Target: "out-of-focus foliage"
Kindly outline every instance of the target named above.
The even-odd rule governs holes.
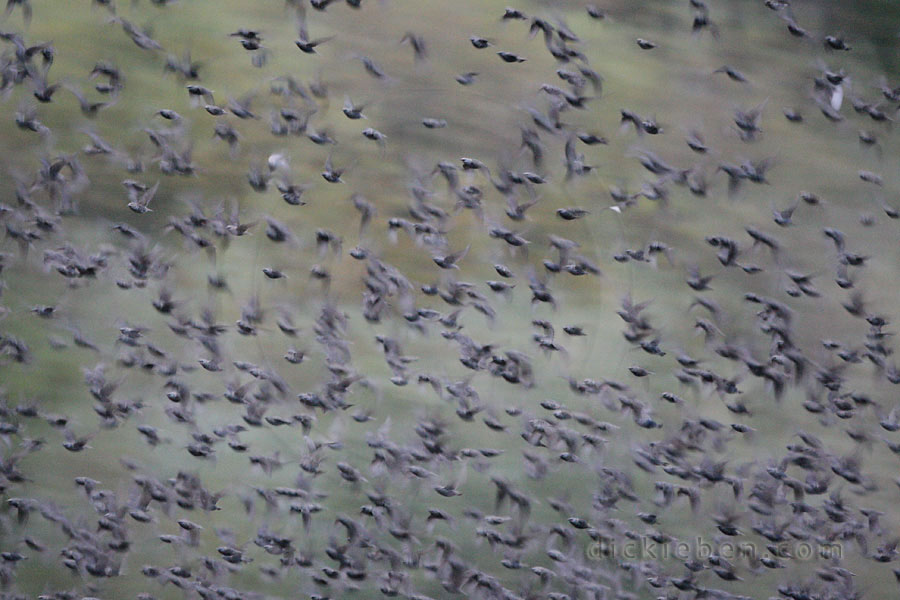
[[[12,0],[2,26],[3,99],[0,105],[2,268],[0,486],[0,584],[9,598],[73,591],[71,598],[196,598],[429,596],[619,598],[896,598],[897,374],[892,351],[899,263],[896,115],[898,5],[888,2],[636,1],[515,3],[525,18],[502,19],[508,0],[318,2],[223,0],[144,1]],[[752,544],[759,557],[686,561],[674,556],[596,557],[592,537],[622,544],[651,539]],[[842,558],[781,557],[772,569],[772,543],[840,546]],[[328,38],[308,54],[296,46],[302,24],[310,40]],[[343,171],[337,184],[322,178],[329,165]],[[455,265],[435,263],[466,249]],[[359,523],[358,537],[336,520]],[[506,63],[500,50],[526,60]]]

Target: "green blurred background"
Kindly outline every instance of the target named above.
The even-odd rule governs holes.
[[[426,386],[394,387],[374,335],[396,336],[406,354],[419,357],[412,370],[459,380],[471,376],[436,329],[419,335],[397,317],[370,325],[359,314],[365,265],[346,255],[359,242],[419,285],[441,280],[428,252],[403,234],[389,243],[386,220],[407,215],[408,187],[416,172],[426,178],[436,163],[470,155],[490,165],[520,163],[520,126],[530,121],[526,108],[547,106],[541,83],[561,84],[539,37],[529,41],[524,22],[499,22],[508,0],[372,1],[356,12],[341,4],[307,14],[311,37],[334,35],[317,56],[302,55],[293,45],[297,30],[283,1],[185,0],[162,7],[145,1],[121,4],[118,14],[150,32],[166,52],[141,51],[102,10],[86,1],[33,0],[34,16],[25,38],[31,43],[51,40],[57,52],[50,76],[88,88],[87,75],[97,60],[113,61],[122,71],[125,86],[118,102],[89,121],[65,89],[37,115],[53,133],[45,138],[14,126],[14,113],[31,99],[29,89],[14,89],[0,105],[4,203],[14,204],[14,180],[35,171],[40,157],[81,152],[87,127],[127,153],[150,155],[145,127],[162,125],[155,112],[166,107],[184,115],[198,169],[194,177],[165,177],[151,164],[138,180],[162,183],[148,215],[133,215],[125,206],[122,163],[81,155],[91,185],[78,197],[79,213],[64,220],[67,240],[86,253],[126,249],[109,225],[126,221],[173,261],[171,289],[188,314],[209,305],[220,323],[232,324],[255,294],[270,316],[255,339],[230,331],[221,339],[228,357],[276,367],[297,394],[322,383],[323,357],[311,329],[326,296],[347,314],[353,365],[372,385],[354,389],[349,401],[375,418],[359,424],[346,413],[319,415],[310,439],[345,442],[342,453],[328,454],[314,488],[328,494],[309,534],[285,510],[268,512],[253,488],[292,486],[307,446],[299,430],[267,427],[240,434],[252,450],[240,454],[219,443],[214,460],[200,461],[186,453],[187,432],[167,419],[162,379],[115,366],[117,326],[124,321],[149,327],[147,338],[185,362],[196,362],[198,348],[174,336],[150,304],[161,285],[125,291],[106,278],[76,288],[41,265],[42,249],[63,245],[52,237],[22,258],[13,240],[5,240],[4,331],[26,341],[35,356],[29,365],[0,364],[0,379],[9,405],[35,401],[43,412],[67,414],[79,435],[95,431],[97,421],[81,370],[104,362],[121,398],[143,399],[146,407],[115,430],[102,430],[81,454],[64,451],[60,434],[36,418],[23,423],[29,436],[49,443],[22,463],[30,482],[7,493],[52,501],[74,520],[96,518],[73,477],[90,475],[125,500],[134,487],[120,457],[160,480],[195,470],[209,489],[229,491],[216,513],[154,514],[154,524],[135,524],[120,578],[88,581],[102,598],[129,598],[144,590],[162,599],[182,596],[173,586],[161,587],[139,574],[141,565],[199,564],[195,556],[157,541],[159,533],[179,533],[175,518],[187,517],[204,526],[200,551],[215,556],[215,528],[233,529],[238,545],[251,541],[261,525],[296,538],[298,548],[321,552],[337,513],[357,514],[364,495],[339,478],[333,463],[344,459],[365,472],[371,454],[365,436],[387,425],[396,443],[414,442],[414,422],[426,417],[446,422],[450,446],[504,449],[484,473],[470,466],[459,498],[441,499],[428,485],[368,474],[369,481],[401,502],[420,528],[428,508],[439,506],[460,519],[467,506],[493,513],[492,473],[509,479],[535,496],[534,522],[562,521],[545,499],[565,496],[579,514],[588,514],[595,486],[581,466],[557,462],[548,478],[534,482],[523,471],[518,420],[502,412],[510,404],[542,417],[541,401],[550,398],[621,427],[603,450],[604,462],[630,472],[647,509],[655,480],[632,465],[630,444],[666,434],[639,429],[627,418],[570,393],[564,377],[625,380],[651,398],[672,390],[686,399],[685,407],[653,405],[664,424],[699,415],[729,423],[735,420],[716,395],[681,389],[668,371],[673,363],[630,350],[615,312],[624,296],[653,301],[648,310],[671,349],[705,356],[683,266],[696,263],[704,273],[717,273],[708,296],[723,306],[727,339],[766,349],[754,333],[754,307],[741,301],[746,291],[775,296],[794,307],[797,344],[812,350],[823,337],[850,342],[866,332],[840,305],[847,297],[831,281],[835,257],[821,231],[826,224],[844,230],[855,252],[873,257],[859,284],[872,310],[897,317],[898,225],[883,214],[881,201],[897,203],[897,145],[890,127],[853,113],[845,100],[843,123],[829,123],[811,101],[812,80],[824,65],[850,75],[849,95],[877,100],[880,76],[897,84],[900,5],[893,2],[793,2],[795,16],[809,31],[841,33],[854,48],[850,53],[825,53],[819,41],[793,39],[778,16],[759,2],[742,0],[709,3],[721,37],[691,36],[687,1],[603,2],[606,20],[589,19],[582,2],[517,2],[523,12],[564,19],[583,41],[579,46],[604,79],[602,97],[562,116],[567,123],[608,137],[609,146],[580,147],[594,173],[565,183],[561,143],[552,141],[539,202],[519,231],[534,244],[517,254],[486,235],[487,223],[507,223],[499,194],[486,194],[484,224],[469,210],[452,220],[451,247],[472,246],[457,275],[486,293],[494,262],[506,262],[519,276],[511,299],[496,298],[497,320],[466,311],[463,331],[480,342],[526,351],[533,359],[538,385],[528,391],[480,373],[471,380],[488,409],[510,427],[504,435],[462,420]],[[781,456],[799,428],[818,435],[838,454],[858,451],[846,428],[878,429],[873,415],[825,426],[800,407],[804,390],[792,389],[778,403],[757,379],[741,385],[756,436],[732,442],[722,457],[732,466]],[[332,132],[336,165],[352,165],[342,185],[327,185],[319,175],[330,149],[296,137],[273,138],[268,131],[269,109],[292,103],[268,93],[274,77],[323,81],[330,90],[309,125]],[[648,178],[633,153],[649,148],[677,167],[688,168],[699,160],[683,143],[686,130],[702,129],[712,152],[702,159],[711,187],[704,199],[677,187],[664,205],[644,199],[622,215],[609,211],[611,185],[636,192]],[[298,239],[286,247],[267,242],[261,225],[212,255],[188,247],[166,226],[169,215],[190,213],[190,202],[209,213],[238,204],[243,222],[270,216],[290,226]],[[164,56],[187,52],[201,64],[201,84],[213,90],[217,103],[252,92],[259,121],[225,117],[242,136],[236,154],[212,135],[216,119],[191,104],[181,79],[163,72]],[[27,596],[83,585],[58,564],[59,534],[36,515],[24,527],[5,520],[0,547],[17,548],[24,533],[46,540],[50,549],[18,565],[14,584]],[[552,279],[559,310],[529,304],[526,270],[551,254],[545,240],[550,233],[574,240],[603,269],[602,277]],[[785,249],[776,261],[760,248],[752,254],[765,273],[722,271],[703,237],[716,233],[746,240],[745,224],[777,234]],[[876,438],[861,454],[879,489],[854,501],[886,512],[886,526],[897,531],[897,458]],[[275,151],[288,155],[294,182],[313,182],[302,207],[287,206],[273,187],[259,194],[247,185],[246,173]],[[308,594],[315,588],[304,576],[271,578],[256,568],[274,559],[248,542],[247,551],[257,560],[230,577],[230,585],[278,598]],[[469,534],[475,528],[437,525],[433,535],[447,536],[473,561],[510,584],[525,573],[501,569],[489,545]],[[770,185],[746,185],[731,199],[717,163],[773,157]],[[898,590],[889,569],[857,556],[854,548],[846,562],[872,599],[895,598]],[[531,340],[531,318],[585,326],[588,338],[557,337],[567,351],[544,356]],[[611,255],[657,240],[675,249],[675,265],[618,264]],[[661,527],[675,537],[714,534],[707,518],[677,507],[661,515]],[[758,598],[772,596],[779,577],[799,580],[817,564],[753,576],[728,588]],[[656,116],[666,132],[649,140],[618,130],[620,108]],[[759,141],[742,143],[732,124],[733,111],[766,102]],[[816,273],[822,298],[792,300],[784,294],[787,269]],[[887,408],[896,403],[896,391],[861,365],[845,374]],[[202,431],[240,420],[241,408],[221,400],[196,407]],[[260,70],[230,33],[242,27],[259,29],[272,55]],[[799,206],[792,229],[778,230],[771,220],[771,208],[789,206],[802,190],[819,195],[822,206]],[[225,374],[192,373],[191,389],[221,395],[225,381],[249,379],[229,366]],[[361,237],[350,195],[363,193],[378,208],[378,218]],[[343,254],[316,256],[313,233],[323,227],[343,237]],[[281,335],[274,323],[280,306],[290,308],[302,333],[296,342]],[[408,30],[425,37],[431,58],[419,64],[400,39]],[[156,425],[170,442],[151,449],[134,429],[139,422]],[[267,476],[246,457],[276,453],[286,465]],[[366,122],[346,120],[341,113],[345,95],[366,105]],[[591,210],[589,218],[569,223],[555,218],[556,208],[578,205]],[[31,305],[59,303],[60,316],[47,323],[28,312]],[[100,353],[71,345],[71,325],[102,348]],[[358,56],[371,56],[388,75],[381,81],[367,75]],[[745,73],[749,83],[736,83],[712,71],[726,63]],[[856,176],[861,168],[884,175],[884,187],[875,191]],[[316,263],[331,271],[328,291],[305,274]],[[297,367],[280,357],[293,342],[310,357]],[[384,151],[359,134],[368,125],[388,136]],[[505,49],[529,58],[518,66],[500,63],[493,50]],[[628,381],[632,363],[657,372],[647,383]],[[419,592],[442,598],[441,585],[416,574]],[[230,291],[214,293],[205,282],[214,272],[226,277]],[[879,150],[860,146],[858,129],[877,131]],[[497,47],[479,52],[467,42],[470,35],[487,36]],[[435,181],[435,204],[454,210],[442,181]],[[260,272],[265,265],[287,271],[287,280],[269,281]],[[462,88],[453,77],[468,70],[480,72],[475,84]],[[797,125],[781,116],[785,107],[797,107],[806,119]],[[447,129],[424,129],[423,117],[446,118]],[[734,365],[716,356],[706,366],[733,374]],[[540,548],[521,559],[529,564],[549,564]],[[659,47],[644,53],[633,42],[638,37],[655,40]],[[369,580],[355,596],[378,597],[377,584]],[[246,517],[240,496],[255,498],[256,514]],[[446,310],[439,299],[421,296],[418,305]],[[16,10],[0,29],[23,29]],[[284,405],[268,412],[289,417],[298,407]],[[440,475],[449,482],[459,469],[449,465]],[[638,527],[630,506],[619,517]],[[55,336],[70,343],[59,351],[48,340]],[[656,597],[645,585],[635,591],[640,598]]]

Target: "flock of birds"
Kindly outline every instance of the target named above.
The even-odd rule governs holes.
[[[483,156],[476,138],[469,154],[428,165],[393,164],[399,138],[327,74],[308,82],[290,74],[270,78],[268,93],[237,98],[206,86],[203,63],[168,52],[151,33],[122,16],[112,0],[93,0],[99,43],[122,30],[138,59],[164,69],[163,84],[190,100],[190,112],[161,105],[141,127],[146,150],[129,151],[97,128],[111,110],[141,99],[115,57],[85,67],[81,83],[53,71],[59,47],[30,37],[31,0],[9,0],[0,37],[0,94],[18,99],[14,124],[34,141],[31,172],[9,167],[2,200],[0,380],[6,389],[0,409],[0,597],[249,599],[281,596],[524,599],[742,599],[839,600],[895,597],[900,589],[895,477],[900,434],[890,314],[876,309],[861,283],[891,287],[896,268],[876,283],[864,242],[828,223],[818,228],[815,270],[792,264],[797,216],[810,223],[839,200],[779,186],[777,159],[719,160],[699,127],[682,135],[694,166],[677,168],[653,145],[680,134],[644,111],[621,108],[619,138],[635,143],[629,154],[649,175],[638,192],[602,184],[603,158],[615,140],[565,122],[608,105],[603,60],[563,18],[510,7],[492,17],[498,27],[519,28],[533,54],[548,52],[555,66],[519,120],[520,147],[508,156]],[[830,131],[857,121],[861,146],[876,149],[888,137],[900,91],[884,82],[863,95],[845,71],[823,68],[802,86],[810,105],[779,111],[766,102],[734,110],[729,135],[751,153],[774,119]],[[794,201],[730,235],[709,231],[695,245],[715,272],[686,257],[676,238],[625,248],[594,238],[595,253],[572,232],[605,220],[624,228],[631,213],[663,230],[675,203],[704,201],[707,212],[724,214],[756,185]],[[308,60],[342,45],[342,36],[310,36],[322,11],[364,21],[385,6],[360,0],[288,0],[285,10],[296,30],[295,47],[277,47],[254,25],[222,33],[264,73],[278,52]],[[661,323],[654,311],[660,302],[618,289],[617,332],[589,324],[601,307],[584,308],[568,290],[601,287],[615,268],[651,278],[676,273],[682,282],[671,298],[686,299],[678,323]],[[248,169],[240,204],[193,199],[185,212],[173,198],[174,180],[201,191],[218,167],[194,158],[194,140],[209,135],[227,146],[226,169]],[[816,47],[823,63],[854,51],[842,36],[804,29],[787,0],[764,0],[773,27]],[[349,158],[360,147],[408,175],[406,207],[389,203]],[[729,34],[705,0],[684,0],[683,33],[718,40]],[[583,379],[577,353],[621,334],[622,356],[605,360],[616,371]],[[108,178],[121,182],[121,210],[89,238],[81,214],[110,189]],[[514,70],[531,59],[480,35],[461,36],[465,52],[496,53],[496,68]],[[858,178],[878,198],[888,223],[899,218],[874,154]],[[439,61],[428,36],[456,36],[452,29],[403,35],[417,69]],[[339,188],[341,232],[316,223],[318,192]],[[56,377],[54,351],[82,370],[85,389],[40,387]],[[356,55],[344,67],[380,86],[393,78],[377,57]],[[226,251],[250,240],[248,260],[231,271],[254,281],[248,292],[220,268]],[[427,131],[436,147],[453,123],[438,115],[393,115]],[[531,216],[575,186],[587,200],[558,208],[537,228]],[[842,305],[824,331],[803,330],[829,299]],[[107,438],[113,455],[138,440],[146,449],[113,465],[98,449]],[[586,29],[610,20],[601,6],[579,7],[578,23]],[[484,72],[457,75],[448,94],[489,84]],[[741,89],[750,76],[727,64],[708,73]],[[318,173],[291,163],[291,149],[322,157]],[[63,496],[47,490],[47,478],[60,469],[73,481]],[[74,134],[87,144],[74,153],[54,150],[56,136]],[[66,112],[65,133],[44,123],[48,103]],[[56,281],[65,291],[23,307],[32,290],[48,289]],[[355,139],[338,134],[328,119],[359,126]],[[633,51],[658,53],[660,43],[640,36]],[[77,320],[96,303],[103,307],[102,323]],[[514,343],[493,339],[505,326],[520,334]],[[427,260],[397,264],[395,248]],[[680,543],[691,544],[686,556],[659,554]],[[281,199],[295,219],[271,217]],[[152,0],[158,10],[179,11],[179,2]],[[718,280],[731,299],[722,303],[711,294]],[[266,142],[243,144],[248,131]],[[697,332],[687,341],[672,332]]]

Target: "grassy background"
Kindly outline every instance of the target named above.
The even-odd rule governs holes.
[[[339,4],[308,16],[312,37],[335,35],[315,56],[301,55],[291,43],[297,33],[282,2],[181,1],[163,9],[145,1],[119,6],[120,15],[149,30],[168,52],[179,56],[189,48],[217,102],[254,91],[260,121],[228,120],[242,135],[237,156],[212,136],[215,119],[190,103],[182,80],[162,72],[162,54],[139,50],[99,8],[35,0],[28,42],[52,40],[57,53],[50,77],[83,85],[95,60],[115,61],[126,78],[121,99],[93,122],[84,118],[65,89],[37,114],[53,133],[45,140],[13,126],[13,114],[31,96],[28,89],[14,89],[0,105],[4,173],[33,173],[40,157],[79,152],[89,126],[125,152],[151,155],[144,127],[160,125],[154,111],[167,107],[185,115],[198,173],[188,178],[163,177],[150,163],[142,181],[163,180],[149,215],[135,216],[125,206],[122,165],[82,155],[92,185],[79,197],[80,213],[65,219],[66,240],[87,253],[125,247],[108,226],[123,221],[145,233],[173,263],[171,286],[189,314],[211,305],[219,322],[231,324],[254,293],[271,315],[255,339],[230,331],[221,339],[228,357],[276,367],[297,394],[321,384],[324,361],[311,330],[326,293],[305,274],[316,263],[332,272],[327,298],[350,315],[347,334],[355,368],[369,378],[372,387],[353,390],[351,402],[376,417],[363,425],[342,414],[319,415],[310,438],[345,442],[341,455],[329,452],[314,488],[329,495],[309,534],[285,510],[267,512],[259,499],[253,519],[245,516],[240,496],[254,496],[254,487],[292,486],[307,446],[297,429],[253,428],[241,435],[256,456],[279,452],[286,465],[268,476],[220,443],[214,461],[199,461],[186,453],[187,431],[166,419],[162,379],[115,366],[118,321],[148,326],[147,338],[190,364],[200,355],[197,346],[175,337],[149,305],[160,284],[129,291],[117,290],[112,277],[74,288],[41,266],[42,249],[62,245],[63,237],[51,239],[4,269],[5,332],[26,340],[35,355],[30,366],[0,365],[0,378],[10,405],[33,401],[45,412],[69,414],[79,435],[97,429],[81,369],[104,362],[112,379],[122,378],[116,397],[142,399],[148,406],[116,430],[101,431],[79,455],[62,449],[61,436],[38,419],[24,420],[28,437],[47,439],[47,448],[22,461],[30,481],[8,493],[52,501],[74,520],[96,518],[72,477],[88,474],[125,500],[134,486],[118,458],[134,460],[139,471],[165,481],[181,470],[198,471],[209,489],[230,491],[217,513],[154,513],[154,525],[131,525],[132,545],[117,579],[80,581],[60,566],[55,550],[33,554],[16,569],[16,587],[25,594],[96,584],[102,598],[132,597],[144,589],[163,599],[182,594],[170,585],[162,589],[139,574],[142,564],[201,566],[195,553],[158,543],[157,534],[179,532],[174,519],[186,516],[205,527],[199,553],[215,556],[217,527],[232,529],[239,544],[253,539],[260,525],[296,537],[298,547],[320,553],[337,513],[357,514],[366,489],[381,487],[413,516],[422,551],[429,551],[421,516],[438,505],[460,519],[466,507],[494,512],[491,474],[501,474],[535,497],[534,522],[564,522],[548,505],[549,496],[565,496],[579,514],[588,514],[596,482],[584,467],[556,461],[548,478],[532,482],[522,468],[521,418],[507,417],[503,407],[517,405],[529,416],[548,417],[538,403],[549,398],[619,426],[602,453],[602,463],[629,471],[643,503],[618,511],[636,529],[635,511],[649,510],[654,481],[631,462],[632,444],[673,434],[684,417],[735,421],[716,395],[680,388],[670,372],[675,349],[707,357],[707,368],[736,376],[735,365],[706,351],[694,330],[693,294],[683,282],[688,263],[714,274],[721,270],[703,236],[728,235],[750,245],[743,227],[750,224],[777,235],[785,248],[776,260],[761,248],[749,253],[766,271],[753,277],[734,270],[719,273],[708,296],[723,306],[725,338],[763,353],[767,346],[754,327],[755,307],[741,301],[746,290],[777,297],[794,308],[796,340],[813,360],[829,361],[817,341],[828,337],[855,345],[867,329],[840,307],[847,296],[830,281],[836,259],[821,229],[833,225],[846,233],[853,251],[872,257],[860,283],[872,311],[896,317],[897,223],[885,217],[879,202],[897,202],[897,147],[889,125],[874,124],[845,106],[843,123],[828,123],[810,101],[812,81],[822,62],[851,74],[853,95],[875,100],[879,77],[897,78],[896,25],[900,9],[888,2],[797,2],[796,18],[812,32],[839,31],[854,47],[850,53],[826,54],[818,42],[796,40],[761,2],[718,2],[711,8],[722,38],[691,37],[687,2],[606,2],[607,20],[590,20],[579,2],[521,2],[525,12],[563,18],[582,39],[582,49],[604,79],[603,94],[584,111],[567,111],[565,122],[609,137],[609,146],[579,147],[596,171],[586,178],[563,182],[562,141],[548,138],[547,184],[521,233],[534,242],[516,254],[486,235],[486,223],[506,223],[503,200],[479,174],[470,178],[486,190],[484,224],[468,211],[450,221],[451,248],[472,247],[458,276],[490,295],[483,281],[496,278],[491,265],[503,261],[520,274],[511,300],[498,299],[495,322],[468,310],[461,321],[474,340],[532,354],[538,385],[527,391],[478,373],[471,381],[485,405],[511,428],[503,435],[455,418],[453,407],[422,386],[395,387],[373,336],[395,336],[418,361],[412,369],[460,381],[470,375],[436,328],[422,336],[397,317],[372,326],[359,315],[364,266],[345,252],[362,242],[418,285],[441,280],[428,251],[402,234],[394,244],[386,239],[387,218],[406,215],[412,174],[430,172],[436,162],[474,155],[493,168],[501,161],[520,165],[520,126],[530,120],[524,108],[547,105],[539,85],[559,82],[540,38],[528,40],[524,23],[498,21],[507,0],[369,2],[359,13]],[[365,437],[390,421],[390,437],[399,444],[415,442],[413,425],[425,417],[446,422],[449,446],[504,449],[484,473],[470,466],[458,498],[440,499],[428,485],[371,474],[359,490],[341,480],[333,464],[342,459],[365,471],[371,455]],[[804,389],[792,389],[777,403],[756,379],[741,383],[755,437],[730,443],[722,455],[730,466],[780,457],[799,428],[818,435],[836,455],[860,451],[845,429],[877,431],[875,415],[866,412],[850,423],[824,422],[801,409]],[[288,102],[267,94],[272,78],[288,74],[303,82],[320,76],[332,92],[310,121],[336,137],[335,163],[352,166],[345,185],[327,185],[318,175],[330,150],[304,139],[269,136],[268,110]],[[680,169],[698,162],[683,142],[684,130],[701,127],[713,151],[702,160],[712,186],[706,199],[676,187],[665,205],[645,200],[620,216],[610,210],[609,186],[636,191],[647,178],[633,152],[649,148]],[[239,204],[243,221],[270,216],[290,226],[298,241],[285,248],[267,242],[260,226],[214,255],[192,250],[164,228],[170,215],[188,213],[188,201],[206,209]],[[666,429],[648,433],[589,398],[572,396],[563,377],[624,380],[649,399],[672,390],[687,400],[684,407],[653,405]],[[557,277],[551,281],[560,309],[530,305],[525,272],[550,254],[546,241],[550,233],[572,239],[604,269],[602,278]],[[274,189],[258,195],[246,183],[246,171],[276,150],[288,154],[295,182],[313,181],[306,207],[287,207]],[[844,493],[858,504],[884,510],[886,525],[896,532],[896,457],[877,438],[860,452],[879,489],[858,499],[852,485]],[[615,312],[626,293],[649,306],[671,355],[658,359],[629,349]],[[275,561],[250,543],[246,549],[257,560],[230,577],[230,585],[276,597],[312,592],[311,581],[295,572],[273,580],[255,567]],[[433,534],[449,537],[471,561],[511,586],[527,574],[499,568],[497,556],[465,526],[437,525]],[[717,164],[772,156],[771,185],[748,185],[732,200]],[[585,326],[588,338],[557,336],[567,351],[544,357],[531,341],[531,318]],[[894,597],[896,588],[889,569],[855,555],[845,561],[873,599]],[[778,580],[801,579],[819,565],[805,563],[783,573],[751,575],[730,588],[758,599],[771,596]],[[660,528],[677,537],[714,534],[707,515],[674,508],[662,515]],[[298,367],[279,358],[291,343],[273,325],[277,306],[289,307],[303,332],[296,344],[311,356]],[[659,240],[675,249],[676,264],[618,264],[611,255]],[[890,409],[897,393],[865,364],[847,370],[848,381]],[[732,123],[733,111],[765,102],[763,134],[753,145],[740,141]],[[266,68],[257,70],[230,32],[242,27],[259,28],[272,55]],[[618,131],[620,108],[658,117],[666,133],[651,140]],[[15,547],[25,532],[57,545],[60,536],[35,515],[24,528],[7,519],[1,532],[4,549]],[[794,229],[779,230],[771,221],[771,206],[786,207],[805,189],[823,198],[822,207],[799,206]],[[240,420],[241,408],[222,400],[196,408],[201,431]],[[821,299],[789,299],[784,292],[787,269],[816,273]],[[378,219],[361,239],[349,197],[361,192],[378,207]],[[221,394],[226,380],[248,378],[231,368],[224,375],[190,374],[191,389]],[[343,255],[316,257],[313,232],[327,228],[343,237]],[[466,40],[476,33],[529,61],[509,66]],[[82,348],[52,349],[47,336],[70,339],[73,324],[103,349],[99,354]],[[425,36],[432,58],[416,66],[410,48],[397,43],[407,30]],[[134,429],[139,422],[158,426],[171,443],[150,449]],[[365,124],[341,116],[344,96],[367,103]],[[33,304],[59,302],[61,316],[48,324],[27,312]],[[561,222],[553,211],[575,204],[592,210],[584,221]],[[856,137],[860,127],[879,132],[881,152],[861,148]],[[382,64],[388,78],[375,81],[362,69],[361,54]],[[860,168],[880,172],[886,184],[876,192],[856,176]],[[384,152],[358,134],[369,125],[388,135]],[[231,292],[213,294],[204,283],[209,273],[224,274]],[[727,63],[748,75],[743,85],[711,71]],[[480,72],[477,84],[463,89],[452,78],[465,70]],[[418,591],[441,598],[440,584],[415,576]],[[434,202],[452,212],[453,201],[436,180]],[[264,265],[286,270],[288,279],[269,282],[260,271]],[[657,374],[636,383],[626,370],[637,363]],[[419,125],[423,116],[447,119],[447,129],[428,130]],[[550,564],[539,546],[521,558],[529,564]],[[637,36],[658,41],[658,49],[642,53],[633,42]],[[798,106],[807,120],[790,124],[780,112]],[[446,310],[440,300],[419,295],[418,306]],[[369,580],[357,597],[377,597],[377,585]],[[14,204],[12,178],[3,185],[4,203]],[[440,468],[443,482],[457,476],[459,466]],[[283,405],[268,412],[293,415],[298,405]],[[704,496],[711,510],[720,498],[718,488]],[[2,29],[22,28],[16,11]],[[864,227],[859,215],[871,213],[876,224]],[[646,586],[635,589],[640,598],[655,597]],[[125,275],[119,259],[112,272]],[[9,239],[2,250],[17,253]]]

